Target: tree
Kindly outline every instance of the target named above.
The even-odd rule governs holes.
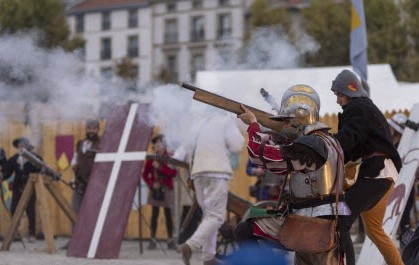
[[[291,20],[290,16],[285,9],[281,8],[270,8],[268,0],[255,0],[250,8],[251,15],[250,22],[252,28],[275,25],[282,25],[287,32],[291,24]]]
[[[314,53],[308,53],[305,58],[306,64],[314,66],[326,66],[349,65],[349,49],[350,19],[349,6],[347,0],[346,2],[337,4],[335,0],[313,0],[310,5],[302,11],[302,24],[308,34],[317,42],[319,49]]]
[[[138,76],[138,68],[132,61],[129,57],[124,57],[118,62],[116,62],[116,72],[115,70],[116,75],[120,77],[126,84],[128,90],[136,90],[136,84]]]
[[[402,17],[405,19],[405,23],[407,32],[408,40],[410,42],[411,46],[409,53],[404,62],[400,72],[401,77],[400,78],[405,81],[415,82],[419,82],[419,1],[415,0],[404,0],[402,5],[403,9]]]
[[[400,12],[400,8],[395,4],[393,0],[369,0],[364,2],[366,20],[368,41],[368,59],[370,64],[379,63],[389,63],[391,66],[397,78],[400,79],[403,75],[403,65],[405,64],[409,49],[409,46],[407,37],[407,30],[401,21]]]
[[[38,42],[39,46],[47,48],[54,48],[60,46],[69,50],[75,49],[84,45],[84,41],[79,36],[70,40],[70,32],[64,13],[64,3],[60,0],[0,0],[0,33],[7,33],[11,34],[23,31],[40,30],[41,32]]]

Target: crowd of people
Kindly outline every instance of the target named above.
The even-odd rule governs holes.
[[[389,235],[383,230],[383,221],[387,204],[397,181],[402,162],[397,149],[408,118],[401,112],[387,119],[370,98],[357,76],[349,70],[342,70],[331,83],[331,90],[342,109],[338,116],[338,131],[332,134],[329,127],[319,121],[320,98],[315,89],[307,85],[299,84],[288,88],[282,97],[280,109],[271,119],[279,123],[283,129],[277,132],[263,130],[256,117],[249,109],[242,105],[243,113],[236,116],[247,126],[248,139],[247,146],[249,157],[245,173],[257,178],[256,185],[249,187],[249,193],[258,201],[270,200],[276,202],[274,208],[251,207],[246,217],[235,227],[234,235],[242,250],[250,245],[265,248],[295,251],[294,264],[299,265],[321,264],[330,265],[355,265],[355,253],[350,231],[355,221],[360,220],[366,236],[373,242],[389,265],[411,264],[416,248],[412,244],[418,240],[410,221],[410,212],[414,204],[414,188],[410,193],[400,224],[400,249],[408,248],[409,254],[402,255]],[[225,223],[228,193],[228,183],[232,176],[233,170],[229,158],[229,153],[238,153],[243,149],[244,138],[233,118],[216,112],[191,128],[191,141],[175,150],[173,154],[168,151],[164,136],[160,134],[152,138],[151,143],[154,154],[160,157],[171,157],[188,163],[196,201],[202,213],[202,220],[192,235],[178,246],[173,238],[174,180],[178,173],[175,166],[164,160],[149,159],[145,161],[141,175],[149,190],[147,203],[151,206],[150,238],[148,249],[153,250],[157,245],[156,233],[160,208],[164,211],[167,236],[167,248],[180,251],[184,265],[190,265],[193,252],[201,250],[204,265],[223,264],[217,256],[216,246],[218,229]],[[86,137],[77,143],[72,165],[76,177],[72,182],[74,189],[72,201],[75,212],[79,210],[100,142],[98,120],[89,120],[86,125]],[[30,173],[38,173],[40,169],[34,166],[18,153],[7,159],[4,150],[0,149],[0,162],[1,170],[4,180],[14,176],[12,188],[13,196],[11,212],[15,211]],[[291,218],[300,225],[314,221],[313,229],[326,224],[333,228],[333,234],[324,245],[315,244],[313,240],[321,236],[323,240],[327,235],[307,235],[307,231],[291,234],[287,231]],[[33,194],[26,210],[29,221],[29,241],[35,240],[35,194]],[[351,184],[347,186],[345,167],[346,163],[356,163],[356,174]],[[13,146],[33,151],[34,147],[27,138],[21,137],[13,141]],[[234,258],[226,258],[224,264],[233,264]]]

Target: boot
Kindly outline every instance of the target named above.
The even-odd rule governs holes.
[[[179,249],[182,255],[182,259],[185,265],[190,265],[190,260],[192,256],[192,251],[190,247],[186,243],[179,245]]]
[[[175,243],[173,239],[169,239],[167,243],[167,248],[170,250],[177,250],[176,244]]]
[[[222,263],[218,259],[214,257],[215,258],[213,258],[210,260],[205,261],[204,260],[203,265],[221,265]]]
[[[156,244],[156,240],[153,238],[152,238],[149,243],[148,247],[147,248],[148,250],[152,250],[156,249],[157,245]]]

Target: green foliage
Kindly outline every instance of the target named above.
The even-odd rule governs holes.
[[[75,48],[74,43],[82,44],[82,42],[75,40],[70,40],[74,42],[71,46],[68,42],[69,42],[70,31],[64,14],[64,5],[62,1],[58,0],[0,0],[0,33],[9,33],[11,34],[23,31],[40,30],[40,36],[38,39],[38,43],[41,47],[52,48],[59,46],[71,48]]]
[[[411,44],[411,48],[408,55],[405,60],[400,70],[400,79],[406,81],[415,82],[419,82],[419,1],[415,0],[404,0],[402,5],[403,11],[403,17],[405,20],[405,24],[409,43]]]
[[[271,9],[269,5],[268,0],[255,0],[251,6],[250,11],[251,9],[251,16],[250,23],[253,28],[265,26],[277,25],[279,24],[285,27],[285,28],[289,28],[290,24],[290,17],[288,13],[283,9],[277,8]]]
[[[135,66],[132,61],[129,57],[125,57],[120,60],[120,61],[116,63],[116,75],[117,75],[123,79],[128,80],[134,80],[137,78],[137,74],[135,70]]]
[[[403,3],[403,10],[406,17],[406,28],[408,35],[410,38],[414,47],[415,54],[419,54],[419,1],[415,0],[404,0]]]
[[[369,0],[364,2],[367,28],[368,44],[368,59],[370,64],[381,63],[389,63],[398,78],[402,76],[403,66],[407,57],[409,49],[406,27],[401,23],[400,10],[398,6],[394,4],[393,0]]]
[[[250,30],[260,27],[265,27],[280,26],[287,35],[291,32],[290,27],[291,29],[291,17],[289,13],[285,10],[280,8],[270,8],[268,0],[255,0],[252,4],[250,8]],[[249,39],[251,32],[245,33],[245,39]]]
[[[307,33],[316,41],[320,48],[314,53],[307,54],[305,60],[308,65],[317,66],[330,66],[345,65],[349,64],[349,53],[350,19],[350,15],[348,2],[341,3],[337,4],[335,0],[313,0],[310,6],[302,10],[302,23]]]

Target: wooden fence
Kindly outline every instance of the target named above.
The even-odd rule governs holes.
[[[57,169],[57,158],[55,154],[55,142],[56,136],[63,135],[70,135],[74,136],[75,141],[84,138],[84,121],[48,120],[41,121],[36,127],[31,127],[24,124],[25,120],[22,109],[16,108],[13,113],[7,112],[12,119],[5,119],[1,120],[0,135],[0,146],[4,148],[8,157],[16,153],[17,149],[12,146],[12,141],[16,138],[22,136],[26,136],[32,141],[36,148],[35,151],[41,155],[46,163],[54,169]],[[248,157],[246,148],[244,147],[239,158],[239,167],[235,170],[233,180],[230,181],[229,188],[231,192],[247,200],[254,202],[254,200],[249,194],[249,187],[255,183],[256,178],[247,176],[245,169]],[[52,224],[56,235],[63,236],[69,236],[71,233],[71,225],[68,219],[48,193],[48,203],[53,217]],[[128,222],[127,228],[125,234],[125,238],[138,238],[139,234],[139,212],[132,209]],[[149,237],[149,229],[146,224],[150,219],[151,208],[145,204],[142,208],[142,213],[144,217],[142,232],[144,239]],[[337,128],[337,115],[326,115],[320,120],[332,128],[332,132],[336,132]],[[156,237],[162,238],[166,237],[163,213],[160,213],[158,224],[159,230]],[[72,190],[61,182],[60,187],[63,196],[71,203]],[[0,235],[4,235],[7,230],[7,224],[6,215],[0,213]],[[59,172],[62,174],[62,180],[68,182],[73,178],[73,173],[70,167]],[[8,108],[3,105],[0,108],[1,113],[6,113]],[[388,117],[399,111],[393,111],[385,114]],[[27,225],[21,225],[21,229],[25,232]],[[40,225],[38,222],[37,226],[38,232],[40,229]],[[408,115],[408,110],[403,112]],[[101,126],[102,131],[105,126]]]

